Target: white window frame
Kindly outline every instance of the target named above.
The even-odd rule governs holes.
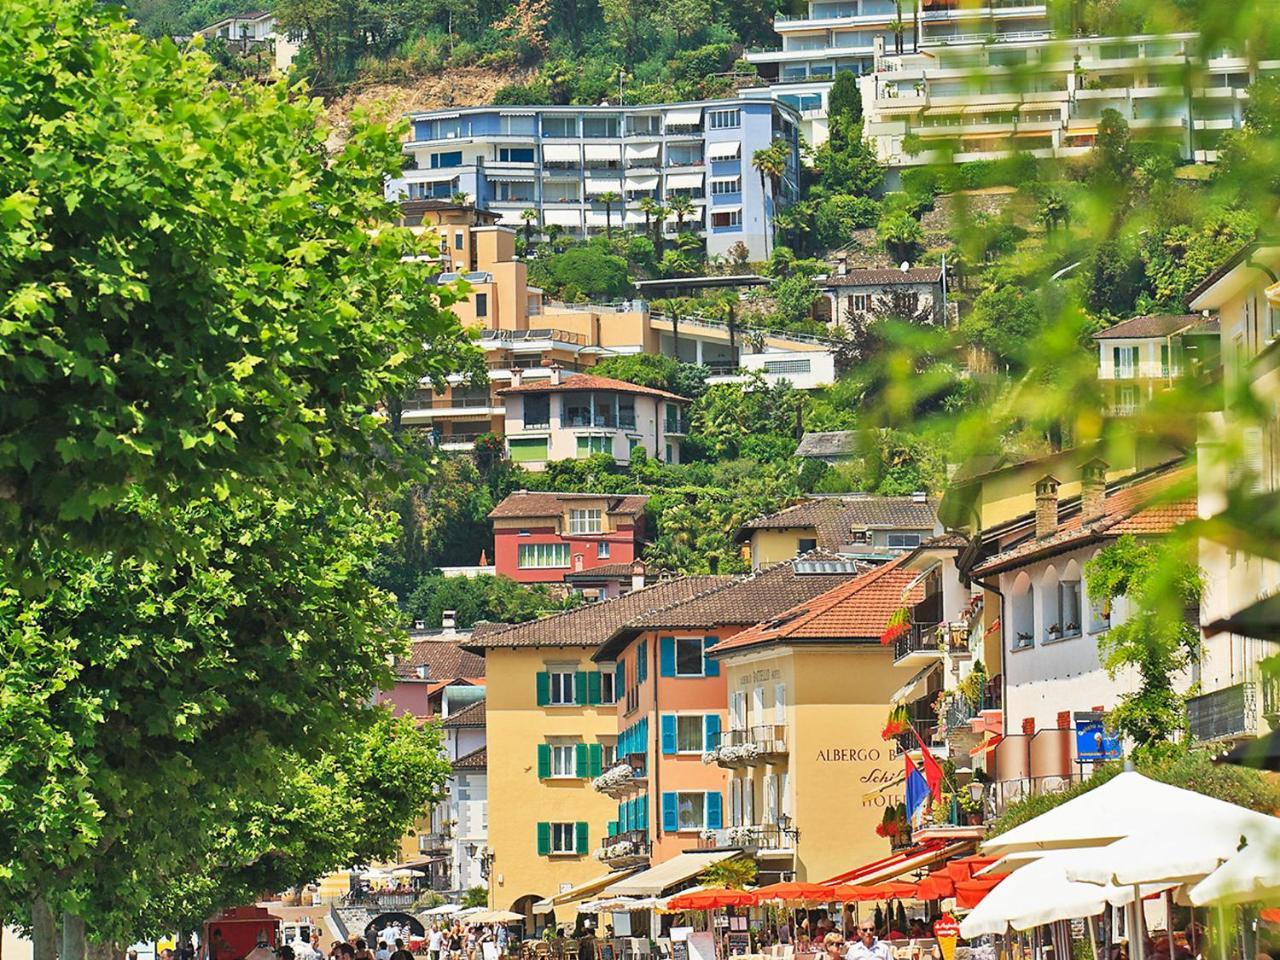
[[[677,817],[677,832],[688,832],[705,829],[706,821],[706,793],[702,791],[676,791]],[[685,798],[696,799],[697,803],[701,804],[701,815],[697,823],[685,824],[684,819]]]
[[[575,535],[599,534],[603,531],[602,511],[597,508],[574,508],[569,510],[569,533]]]
[[[519,569],[567,569],[570,565],[570,554],[569,543],[558,542],[554,543],[536,543],[520,544],[518,548],[517,565]]]
[[[550,854],[554,855],[577,854],[577,826],[575,822],[551,822],[550,827]]]
[[[676,714],[676,753],[689,755],[702,754],[705,750],[705,717],[701,714]],[[682,725],[688,726],[692,721],[697,723],[697,747],[682,747],[681,743],[682,739],[681,730]]]
[[[615,664],[600,664],[600,701],[602,705],[615,704],[618,698],[618,692],[615,688],[616,679]]]
[[[713,179],[710,181],[711,193],[714,196],[718,195],[739,194],[742,190],[742,178],[739,176],[734,178]]]
[[[919,546],[921,539],[921,535],[917,533],[895,532],[889,532],[886,536],[886,545],[891,548],[896,549],[912,549]]]
[[[616,741],[600,740],[602,760],[602,768],[608,770],[617,764],[618,760]]]
[[[600,541],[597,545],[597,555],[598,559],[609,559],[611,555],[611,544],[607,541]]]
[[[707,110],[708,120],[708,129],[736,129],[741,127],[741,108]]]
[[[576,779],[576,743],[568,742],[553,742],[549,743],[550,753],[550,779]]]
[[[712,219],[711,224],[713,228],[725,228],[738,227],[742,226],[742,210],[737,210],[721,211],[717,210],[713,207],[711,210]],[[727,217],[727,222],[717,222],[715,217]]]
[[[860,313],[868,311],[870,298],[868,294],[853,294],[851,297],[851,306],[854,311]]]
[[[776,683],[774,694],[774,721],[775,725],[784,725],[786,721],[786,693],[787,689],[785,683]]]
[[[747,700],[746,693],[742,691],[735,691],[730,694],[729,729],[741,731],[747,728]]]
[[[764,705],[764,689],[763,685],[758,685],[752,688],[752,700],[750,717],[748,725],[755,724],[763,724],[765,712]]]
[[[705,675],[704,637],[675,637],[674,642],[674,665],[676,677],[701,677]],[[699,668],[696,672],[682,672],[680,668],[680,650],[682,644],[697,644]]]
[[[566,706],[575,705],[575,680],[576,670],[572,669],[548,667],[548,704],[554,706]],[[566,695],[567,690],[567,699],[563,699]]]

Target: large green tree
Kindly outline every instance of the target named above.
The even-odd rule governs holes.
[[[277,481],[301,491],[388,474],[397,443],[376,411],[427,377],[441,377],[473,352],[442,305],[453,293],[427,282],[422,265],[405,259],[421,245],[406,231],[388,227],[394,212],[383,199],[383,182],[401,169],[399,132],[357,117],[345,146],[330,154],[319,103],[284,82],[227,86],[213,82],[208,58],[134,35],[116,8],[82,0],[7,0],[0,49],[0,499],[0,540],[22,544],[63,531],[95,546],[145,545],[156,531],[120,506],[132,485],[171,503]]]

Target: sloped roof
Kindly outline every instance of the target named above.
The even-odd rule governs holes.
[[[473,635],[467,646],[472,650],[550,646],[594,647],[602,643],[622,625],[639,615],[731,581],[730,576],[694,575],[658,582],[620,597],[593,603],[492,632],[480,637]]]
[[[501,389],[497,391],[500,396],[519,394],[574,392],[597,390],[635,394],[690,403],[689,399],[670,392],[611,378],[588,374],[572,374],[555,383],[550,380],[540,380]]]
[[[1155,337],[1166,337],[1200,325],[1204,318],[1197,314],[1160,314],[1135,317],[1118,323],[1093,335],[1093,340],[1148,338]]]
[[[486,723],[486,701],[482,699],[467,706],[446,718],[441,724],[445,727],[483,727]]]
[[[452,765],[454,770],[469,769],[485,769],[487,766],[487,746],[478,748],[478,749],[454,761]]]
[[[615,516],[638,516],[643,513],[649,498],[643,495],[625,495],[531,491],[520,490],[509,495],[488,514],[489,518],[534,518],[558,516],[564,512],[566,505],[584,501],[605,501],[607,514]]]
[[[796,450],[796,456],[814,458],[844,456],[854,456],[857,452],[858,431],[849,430],[845,431],[815,432],[805,432]]]
[[[773,529],[816,528],[818,549],[836,551],[847,542],[851,530],[884,528],[931,529],[937,522],[937,498],[917,499],[911,496],[886,497],[859,495],[855,496],[812,497],[772,514],[749,521],[738,532],[736,538],[739,542],[748,539],[752,530]]]
[[[894,612],[923,600],[924,587],[918,572],[904,565],[909,555],[904,555],[736,635],[712,647],[708,653],[715,657],[740,650],[768,644],[833,641],[878,642]]]
[[[831,286],[854,286],[932,283],[940,282],[942,275],[941,267],[915,267],[904,270],[897,268],[873,268],[848,270],[846,274],[830,276],[826,282]]]
[[[602,564],[597,566],[577,571],[566,573],[563,578],[566,582],[584,580],[611,579],[630,579],[632,572],[632,562],[618,562],[614,563]],[[650,579],[654,578],[661,572],[656,570],[650,570],[646,568],[645,574]]]
[[[596,660],[615,657],[632,638],[644,630],[669,628],[676,629],[709,629],[722,626],[750,626],[823,593],[867,571],[871,565],[846,559],[824,551],[812,551],[802,556],[772,565],[751,576],[735,579],[692,596],[641,614],[619,627],[594,656]]]
[[[418,666],[423,664],[427,666],[426,680],[436,682],[466,678],[483,678],[485,674],[484,659],[462,648],[467,637],[458,637],[453,639],[432,638],[412,640],[408,656],[397,662],[395,668],[396,676],[408,679],[418,679]],[[471,631],[471,638],[475,638],[475,631]]]
[[[973,569],[972,575],[978,577],[1017,568],[1039,559],[1102,539],[1117,538],[1126,534],[1142,536],[1166,533],[1197,516],[1195,496],[1169,499],[1175,487],[1195,477],[1191,467],[1167,471],[1107,492],[1101,517],[1085,523],[1079,513],[1061,523],[1054,535],[1041,539],[1032,536],[989,558]]]

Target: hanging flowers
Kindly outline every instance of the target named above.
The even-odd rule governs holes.
[[[891,709],[881,733],[882,739],[887,741],[905,732],[910,728],[909,715],[905,704],[898,704]]]
[[[880,638],[881,645],[887,645],[891,644],[910,629],[910,613],[905,606],[895,611],[890,617]]]

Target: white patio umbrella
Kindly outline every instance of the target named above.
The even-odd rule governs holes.
[[[1165,881],[1199,881],[1238,853],[1243,837],[1250,843],[1280,846],[1280,819],[1183,789],[1176,803],[1178,810],[1161,810],[1161,820],[1173,812],[1183,824],[1195,827],[1172,833],[1164,826],[1140,831],[1095,851],[1089,860],[1068,869],[1067,878],[1087,882],[1127,885]]]
[[[478,907],[463,908],[455,912],[458,917],[471,917],[483,913],[489,912],[487,907],[476,906]]]
[[[1251,842],[1212,873],[1189,890],[1188,897],[1194,905],[1229,905],[1248,902],[1280,901],[1280,834],[1275,837]]]
[[[987,934],[1005,934],[1010,927],[1020,931],[1061,920],[1094,916],[1103,911],[1107,905],[1126,905],[1132,903],[1138,893],[1136,888],[1071,881],[1067,877],[1067,868],[1084,862],[1094,852],[1086,848],[1055,851],[1021,867],[1010,877],[992,889],[971,913],[961,921],[961,935],[967,939]],[[1156,886],[1141,888],[1142,896],[1163,888]]]
[[[462,908],[457,904],[444,904],[424,911],[424,915],[429,916],[443,916],[456,914],[461,912]]]
[[[410,868],[396,868],[390,872],[390,876],[397,879],[422,877],[426,875],[425,872]]]

